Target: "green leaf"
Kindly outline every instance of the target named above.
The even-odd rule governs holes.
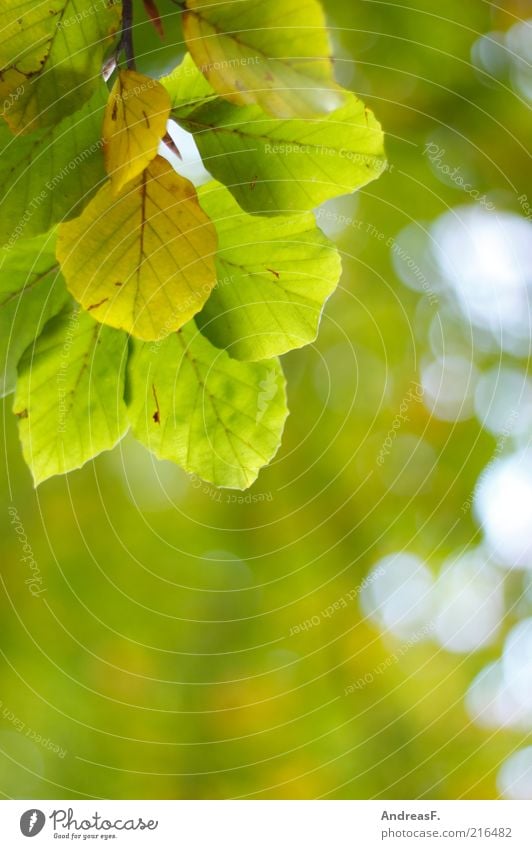
[[[15,0],[0,0],[0,12],[2,16],[2,27],[0,43],[0,66],[4,69],[11,61],[16,60],[21,72],[30,72],[39,68],[46,56],[49,43],[57,26],[57,19],[64,2],[37,3],[26,0],[19,2]],[[28,37],[31,31],[32,38]]]
[[[121,4],[115,0],[49,0],[43,3],[33,0],[0,0],[2,27],[0,47],[0,99],[7,103],[3,115],[13,131],[18,133],[31,132],[40,127],[55,124],[77,109],[91,96],[98,84],[103,58],[121,22]]]
[[[244,363],[231,359],[226,352],[214,348],[198,331],[193,321],[180,331],[155,344],[135,343],[129,366],[129,414],[135,436],[158,457],[175,461],[187,471],[221,487],[244,489],[252,484],[262,466],[266,465],[277,452],[287,414],[284,379],[279,362],[275,360],[258,363]]]
[[[11,250],[0,250],[0,397],[13,391],[16,380],[16,366],[25,349],[38,336],[47,320],[60,311],[69,297],[63,280],[60,275],[54,249],[55,243],[53,236],[44,235],[34,239],[20,242]]]
[[[216,265],[218,282],[197,320],[201,330],[217,347],[226,348],[232,357],[245,360],[258,360],[276,356],[309,343],[316,338],[321,314],[325,301],[335,288],[341,272],[341,261],[337,250],[319,230],[312,214],[271,218],[252,216],[242,211],[227,190],[216,182],[199,189],[200,204],[216,226],[219,241]]]
[[[385,168],[385,161],[382,129],[374,116],[354,94],[347,92],[345,105],[325,117],[303,119],[281,120],[269,117],[257,106],[237,107],[220,98],[216,98],[197,82],[190,60],[185,60],[180,67],[162,80],[172,99],[172,115],[181,126],[193,134],[206,168],[221,182],[227,185],[241,206],[247,211],[268,213],[305,211],[314,208],[324,201],[353,191],[377,178]]]
[[[87,202],[105,176],[102,148],[101,129],[107,96],[106,86],[102,83],[95,95],[80,111],[68,117],[56,127],[46,129],[27,137],[13,137],[6,126],[0,123],[0,180],[3,212],[0,222],[0,243],[10,248],[21,237],[26,238],[47,232],[58,222],[79,213],[81,205]]]
[[[78,468],[102,451],[111,449],[127,431],[127,416],[123,398],[127,340],[125,335],[97,323],[85,312],[77,309],[59,315],[49,322],[35,344],[28,348],[19,365],[14,411],[19,420],[19,432],[25,459],[32,472],[36,486],[47,478]]]
[[[181,327],[201,309],[216,282],[214,259],[216,247],[216,231],[199,205],[193,184],[175,172],[165,159],[157,156],[143,173],[133,180],[116,196],[109,181],[104,185],[79,218],[59,227],[57,254],[69,289],[74,296],[98,321],[123,329],[144,340],[156,340]]]
[[[206,100],[214,101],[218,99],[218,95],[197,67],[190,54],[186,53],[180,63],[170,73],[158,80],[166,89],[170,95],[172,108],[184,115]]]
[[[234,3],[223,0],[187,0],[183,20],[183,34],[193,59],[216,91],[236,105],[259,104],[267,113],[280,117],[306,117],[329,112],[343,104],[343,90],[335,83],[324,14],[318,0],[240,0]]]

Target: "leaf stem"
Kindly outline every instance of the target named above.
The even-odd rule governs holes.
[[[122,29],[122,33],[120,43],[120,48],[123,49],[127,68],[131,70],[135,70],[135,60],[132,29],[133,25],[133,7],[132,0],[123,0]]]

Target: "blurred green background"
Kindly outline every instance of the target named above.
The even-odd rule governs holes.
[[[21,456],[9,398],[3,401],[4,455],[1,472],[7,507],[1,512],[0,792],[14,798],[453,798],[532,797],[532,619],[528,566],[532,568],[532,462],[527,449],[532,419],[532,386],[526,374],[530,345],[529,294],[532,290],[531,197],[529,158],[532,40],[527,0],[505,0],[504,11],[483,0],[450,0],[446,4],[327,0],[338,79],[371,106],[387,131],[388,172],[355,196],[327,204],[317,215],[341,248],[345,270],[340,289],[327,306],[317,344],[285,356],[291,414],[280,453],[250,491],[254,501],[194,484],[177,468],[155,460],[129,439],[79,472],[47,482],[34,492]],[[41,571],[44,593],[31,596],[19,543],[6,511],[15,508]],[[173,64],[170,52],[155,55],[156,37],[146,23],[134,35],[144,69],[163,71]],[[161,4],[167,31],[179,40],[178,8],[168,0]]]

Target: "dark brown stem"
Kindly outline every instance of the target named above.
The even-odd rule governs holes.
[[[127,68],[131,70],[135,70],[135,60],[132,29],[133,25],[133,5],[132,0],[123,0],[122,5],[123,9],[122,20],[122,33],[120,43],[120,48],[123,49]]]

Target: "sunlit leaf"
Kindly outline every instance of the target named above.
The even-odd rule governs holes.
[[[155,80],[131,70],[124,70],[119,72],[110,95],[104,118],[103,131],[105,164],[115,190],[120,190],[127,182],[141,173],[156,155],[159,142],[165,133],[170,110],[170,98],[164,87]]]
[[[142,174],[132,181],[115,198],[110,182],[104,185],[79,218],[60,226],[57,253],[69,289],[74,296],[98,321],[126,330],[141,339],[156,340],[179,328],[201,309],[216,282],[214,259],[216,244],[215,229],[199,205],[194,187],[186,179],[175,173],[167,161],[157,156]]]
[[[15,388],[17,363],[27,346],[38,336],[47,320],[59,312],[69,297],[55,257],[55,238],[46,235],[20,242],[13,248],[0,250],[0,396],[7,394]]]
[[[15,61],[21,73],[27,73],[38,71],[46,57],[65,4],[64,0],[52,0],[48,4],[31,2],[27,0],[0,0],[0,11],[2,15],[2,26],[0,42],[0,65],[4,70],[11,61]]]
[[[11,246],[21,239],[47,232],[58,222],[77,214],[94,193],[105,176],[101,137],[101,126],[107,95],[103,82],[90,101],[78,112],[66,118],[55,127],[45,129],[27,137],[13,137],[7,127],[0,122],[0,196],[2,207],[0,222],[0,245]]]
[[[181,126],[193,134],[206,167],[217,180],[226,184],[243,208],[252,212],[291,212],[311,209],[328,199],[354,191],[379,176],[385,165],[382,129],[374,116],[354,94],[348,92],[346,103],[331,114],[317,118],[281,120],[267,116],[258,106],[237,107],[220,98],[214,98],[195,78],[192,64],[188,61],[162,80],[172,98],[173,116]]]
[[[218,486],[243,489],[251,485],[261,467],[267,464],[278,450],[287,413],[284,378],[278,360],[271,360],[259,363],[244,363],[231,359],[226,352],[216,349],[198,332],[192,321],[180,331],[155,344],[135,343],[129,369],[130,402],[129,413],[134,433],[157,457],[175,461],[186,470]]]
[[[341,106],[344,94],[334,80],[328,37],[323,11],[317,0],[212,0],[187,0],[183,20],[183,30],[187,45],[197,65],[218,93],[238,105],[258,104],[267,112],[278,117],[310,116],[327,113]]]
[[[209,184],[200,191],[200,203],[216,226],[219,240],[217,259],[218,283],[197,320],[202,331],[216,346],[227,348],[231,356],[247,360],[266,359],[304,345],[315,339],[324,302],[334,289],[341,273],[341,262],[337,250],[318,229],[313,214],[271,218],[252,216],[242,211],[227,190],[219,184]]]
[[[78,108],[90,97],[97,85],[104,56],[120,25],[121,17],[121,3],[115,0],[50,0],[46,2],[31,2],[27,0],[0,0],[0,13],[2,20],[0,36],[0,100],[7,101],[8,107],[4,109],[4,117],[14,131],[25,132],[56,123]]]
[[[324,306],[342,272],[338,253],[317,226],[312,210],[324,201],[354,191],[379,175],[385,166],[382,130],[369,109],[335,82],[324,16],[319,0],[187,0],[177,3],[174,20],[182,21],[190,52],[176,69],[159,82],[133,70],[139,54],[138,8],[129,2],[123,19],[118,0],[51,0],[47,4],[0,0],[4,17],[0,45],[0,94],[5,122],[0,122],[0,185],[4,194],[0,234],[0,330],[5,330],[0,351],[4,393],[13,388],[15,364],[20,366],[16,404],[25,454],[37,480],[76,467],[117,440],[124,429],[122,406],[106,432],[102,425],[109,408],[103,378],[108,376],[115,399],[123,397],[127,331],[133,355],[126,393],[137,435],[159,455],[181,463],[188,471],[223,487],[246,488],[278,449],[286,412],[284,381],[277,356],[315,340]],[[164,18],[157,1],[145,0],[144,11],[162,34]],[[86,361],[100,362],[92,384],[97,401],[77,397],[88,390]],[[206,167],[217,179],[197,190],[182,172],[204,182]],[[120,25],[124,33],[112,54],[111,42]],[[182,53],[182,40],[173,37],[175,55]],[[118,68],[110,96],[105,83]],[[65,314],[77,300],[75,319]],[[85,430],[95,420],[95,439]],[[159,149],[175,161],[175,171]]]
[[[36,485],[53,475],[64,473],[79,467],[98,454],[113,447],[128,429],[124,400],[124,376],[128,338],[117,331],[102,326],[78,308],[52,318],[34,345],[30,345],[19,364],[14,409],[18,422],[24,457],[31,470]]]
[[[214,101],[218,99],[218,95],[194,63],[190,53],[186,53],[181,62],[168,74],[162,77],[160,81],[170,95],[172,108],[179,111],[179,114],[187,115],[189,110],[194,108],[202,102],[209,100]]]

